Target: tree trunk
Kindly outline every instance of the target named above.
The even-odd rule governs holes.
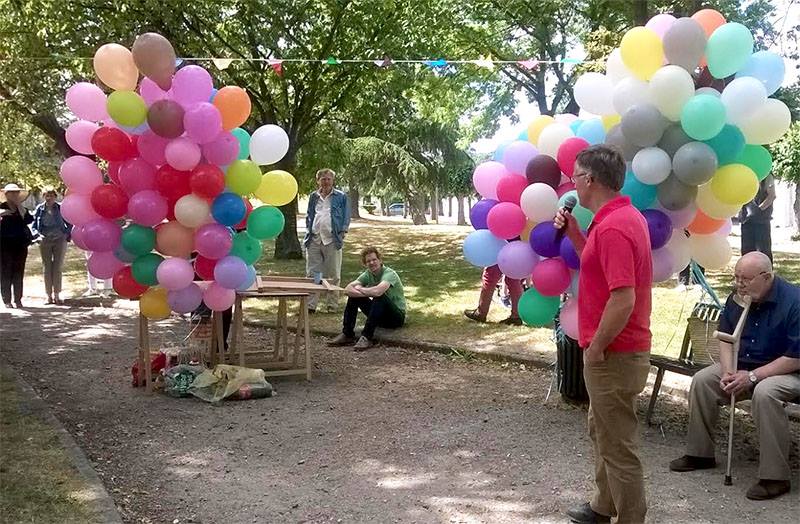
[[[648,19],[648,4],[647,0],[633,0],[633,8],[634,24],[638,26],[643,26],[647,23]]]
[[[431,200],[431,217],[434,222],[438,224],[439,222],[440,209],[440,204],[438,192],[438,187],[434,187],[434,191]]]
[[[413,225],[427,225],[427,220],[425,214],[425,196],[423,195],[413,196],[415,195],[409,195],[407,199],[409,204],[406,209],[411,215]]]
[[[410,207],[410,201],[407,197],[404,203],[403,213],[403,217],[405,220],[408,216]]]
[[[358,188],[354,185],[350,185],[348,193],[351,209],[350,219],[361,219],[359,207],[360,197]]]
[[[467,196],[468,209],[471,209],[472,207],[472,196],[470,195]]]
[[[795,184],[795,199],[793,208],[795,213],[795,232],[800,236],[800,179]]]
[[[457,196],[457,225],[467,225],[465,217],[465,213],[464,198],[461,196]]]
[[[385,217],[388,213],[388,208],[389,204],[388,201],[385,196],[381,196],[383,197],[380,197],[381,209],[381,214]]]
[[[451,218],[452,218],[453,214],[453,198],[452,196],[448,196],[448,217]]]
[[[275,243],[274,258],[278,260],[303,259],[303,253],[298,236],[297,229],[298,197],[296,196],[290,203],[279,207],[284,217],[285,224],[283,229],[276,239]],[[286,156],[279,163],[277,168],[293,173],[295,172],[296,158],[296,150],[290,149]]]

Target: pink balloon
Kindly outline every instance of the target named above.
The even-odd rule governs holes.
[[[508,240],[519,236],[525,227],[527,222],[526,216],[522,210],[518,205],[508,202],[500,202],[491,208],[487,216],[487,223],[489,231],[499,238]]]
[[[210,99],[213,89],[213,82],[211,76],[206,70],[199,66],[193,65],[188,65],[178,70],[174,75],[171,90],[173,94],[173,99],[179,103],[186,109],[195,104],[202,102],[206,102]]]
[[[91,144],[92,137],[99,127],[96,123],[83,120],[79,120],[70,124],[66,130],[65,137],[68,145],[75,151],[81,154],[88,155],[95,154]]]
[[[80,82],[75,84],[67,90],[66,97],[66,102],[71,111],[80,119],[92,121],[100,121],[109,118],[106,107],[106,96],[100,87],[94,84],[86,82]]]
[[[510,278],[520,279],[529,277],[540,258],[533,250],[528,242],[518,241],[512,241],[501,248],[497,258],[497,263],[502,273]]]
[[[575,186],[574,182],[568,182],[559,186],[556,191],[557,195],[559,198],[566,193],[570,191],[575,190]]]
[[[490,199],[497,200],[497,195],[496,190],[497,184],[502,177],[510,174],[502,163],[494,161],[487,161],[477,166],[473,174],[473,184],[477,192],[485,198]]]
[[[159,136],[150,130],[148,130],[138,137],[137,148],[141,157],[150,164],[157,167],[166,163],[165,150],[169,140]]]
[[[61,178],[72,193],[84,194],[89,195],[93,189],[103,183],[102,173],[95,162],[85,156],[75,155],[64,160],[61,166],[60,171]]]
[[[61,203],[61,212],[64,219],[75,226],[81,226],[93,220],[100,218],[98,214],[94,211],[91,201],[90,196],[85,194],[71,193],[65,197]]]
[[[124,263],[117,259],[113,252],[109,251],[100,252],[98,251],[92,253],[89,258],[87,264],[87,268],[90,274],[96,278],[103,279],[112,278],[116,272],[124,266]]]
[[[652,251],[653,277],[653,282],[662,282],[668,280],[673,275],[675,262],[673,255],[667,248],[663,247]]]
[[[201,157],[201,151],[198,145],[187,138],[180,137],[170,141],[167,145],[165,151],[165,155],[167,163],[174,168],[180,171],[190,171],[199,164]]]
[[[128,203],[128,216],[136,223],[145,226],[152,227],[160,223],[166,218],[168,210],[168,205],[167,200],[156,191],[148,189],[136,193],[131,196]]]
[[[232,246],[233,239],[230,230],[221,224],[211,223],[202,226],[196,230],[194,237],[194,242],[195,250],[201,255],[209,259],[219,259],[225,256],[229,253]]]
[[[666,33],[676,21],[675,17],[669,14],[658,14],[653,17],[646,23],[645,27],[657,33],[662,39]]]
[[[528,185],[528,181],[527,178],[516,175],[507,175],[499,180],[496,187],[497,199],[502,202],[510,202],[519,205],[522,192],[523,192]]]
[[[153,166],[141,158],[137,157],[124,162],[120,168],[119,173],[119,179],[120,185],[125,192],[130,196],[142,191],[155,188],[155,182],[156,178],[155,174],[156,170]]]
[[[239,151],[239,141],[229,132],[223,131],[212,141],[202,146],[202,153],[208,163],[220,166],[227,166],[237,159]]]
[[[203,290],[194,282],[184,288],[177,290],[173,290],[168,292],[167,300],[172,310],[181,314],[190,313],[199,307],[202,302],[203,296]]]
[[[203,102],[194,105],[187,109],[184,115],[184,128],[188,137],[199,144],[204,144],[209,143],[215,140],[222,130],[222,120],[218,109],[213,105],[207,102]]]
[[[191,285],[194,277],[194,270],[191,264],[188,260],[180,258],[169,258],[159,264],[156,273],[157,280],[161,286],[168,290],[179,290]]]
[[[546,296],[557,296],[564,292],[569,286],[571,281],[571,275],[568,267],[562,259],[558,258],[542,259],[535,267],[532,274],[532,278],[534,286],[539,293]]]
[[[589,147],[589,142],[582,138],[578,137],[570,137],[565,140],[558,149],[557,156],[557,161],[562,172],[571,178],[574,173],[574,168],[577,154],[581,151]]]
[[[85,244],[85,238],[83,226],[73,225],[70,235],[72,241],[74,245],[84,251],[88,250]],[[62,211],[63,209],[63,203],[62,205]]]
[[[677,210],[669,210],[659,205],[655,207],[657,209],[665,213],[670,219],[674,229],[685,229],[695,218],[697,211],[695,203],[691,203],[684,208]]]
[[[570,297],[563,305],[559,314],[559,323],[564,333],[569,337],[575,340],[579,340],[578,308],[578,300]]]
[[[144,77],[141,82],[139,88],[139,93],[140,95],[148,106],[152,105],[156,101],[169,98],[169,94],[161,89],[157,84],[147,77]]]
[[[103,218],[100,218],[84,223],[84,241],[88,249],[92,251],[113,251],[119,246],[121,235],[121,228],[116,222]]]
[[[234,303],[236,294],[235,290],[224,288],[215,282],[213,282],[205,291],[203,294],[203,302],[213,311],[223,311],[231,307]]]
[[[731,233],[732,227],[732,222],[729,217],[718,230],[714,234],[723,236],[727,237]]]
[[[513,142],[504,149],[502,160],[503,164],[509,172],[524,177],[526,176],[526,168],[528,164],[539,152],[534,145],[527,141],[518,140]]]

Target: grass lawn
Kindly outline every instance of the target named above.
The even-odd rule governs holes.
[[[430,341],[469,349],[478,346],[502,345],[520,348],[531,345],[551,347],[552,329],[504,326],[495,323],[509,315],[509,310],[497,303],[493,304],[489,317],[490,323],[480,324],[464,319],[462,311],[477,306],[481,270],[468,264],[461,255],[461,244],[472,228],[447,225],[414,226],[398,220],[359,220],[353,223],[345,244],[342,271],[343,284],[353,280],[362,269],[359,258],[359,250],[370,243],[382,249],[385,263],[399,272],[404,284],[409,308],[407,322],[401,336],[408,339]],[[675,290],[674,281],[654,287],[652,327],[654,335],[653,352],[676,355],[679,351],[685,325],[683,321],[700,295],[699,289]],[[70,246],[65,272],[65,286],[68,295],[78,295],[86,289],[84,259],[80,251]],[[305,275],[304,260],[278,261],[272,259],[273,245],[265,243],[264,256],[257,264],[258,274]],[[795,282],[800,281],[800,258],[796,254],[776,252],[775,260],[778,273]],[[29,257],[26,293],[43,295],[38,250],[33,248]],[[731,288],[730,275],[735,257],[727,271],[709,271],[707,277],[723,301]],[[341,313],[319,313],[313,317],[313,328],[335,330],[340,329]],[[261,314],[257,309],[271,306],[261,301],[251,301],[247,314],[252,317]]]

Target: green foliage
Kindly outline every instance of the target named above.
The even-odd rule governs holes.
[[[46,186],[52,186],[57,187],[61,185],[58,170],[61,159],[52,142],[30,123],[8,109],[7,104],[0,103],[0,186],[13,182],[21,185],[29,189],[40,189]]]
[[[794,122],[787,133],[777,142],[767,147],[773,155],[773,169],[772,174],[779,179],[800,184],[800,122]]]

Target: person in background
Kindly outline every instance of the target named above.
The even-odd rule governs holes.
[[[496,285],[504,276],[497,265],[484,268],[482,275],[482,281],[478,307],[475,309],[465,310],[464,315],[469,319],[481,323],[486,322],[487,317]],[[513,325],[521,325],[522,323],[518,311],[518,303],[523,291],[521,280],[505,277],[505,283],[509,293],[511,305],[511,316],[499,322],[502,324]]]
[[[741,251],[743,255],[750,252],[759,251],[765,254],[771,261],[773,260],[771,236],[771,221],[774,201],[776,197],[774,179],[772,175],[767,175],[759,184],[759,188],[755,198],[741,209],[738,217],[741,224]]]
[[[0,202],[0,290],[5,307],[9,309],[15,307],[22,308],[24,271],[29,247],[33,239],[33,234],[28,226],[33,220],[32,216],[22,204],[29,192],[12,183],[7,185],[3,188],[0,198],[5,201]],[[14,304],[12,306],[12,291]]]
[[[47,304],[63,304],[60,295],[62,288],[62,273],[67,244],[70,240],[72,226],[64,220],[61,214],[60,205],[56,200],[57,194],[54,189],[46,189],[43,195],[46,200],[35,209],[32,228],[34,233],[40,235],[40,248],[42,259],[45,289],[47,296]]]
[[[310,194],[306,218],[306,233],[303,243],[306,253],[306,276],[314,279],[324,278],[337,287],[340,281],[343,243],[350,224],[350,204],[347,195],[334,187],[335,172],[327,167],[316,172],[318,190]],[[324,301],[329,309],[335,309],[338,296],[332,293],[325,293]],[[311,313],[316,312],[319,296],[315,294],[309,298],[308,308]]]

